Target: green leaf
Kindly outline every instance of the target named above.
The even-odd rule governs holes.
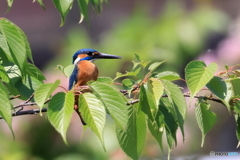
[[[133,106],[131,107],[129,107],[129,111],[130,115],[129,116],[129,120],[128,125],[126,130],[123,130],[117,125],[116,131],[117,135],[118,141],[123,151],[130,157],[134,160],[137,160],[143,148],[146,136],[146,119],[145,114],[141,111],[137,112],[137,109]]]
[[[33,77],[34,77],[40,81],[46,80],[45,76],[43,74],[37,67],[32,64],[28,63],[26,63],[26,72]]]
[[[141,67],[140,67],[135,70],[136,71],[127,72],[124,74],[117,72],[116,77],[115,76],[114,81],[119,78],[126,77],[137,77],[137,76],[141,70]]]
[[[133,70],[137,68],[139,66],[141,66],[142,70],[143,69],[151,62],[149,61],[140,60],[140,56],[136,54],[135,53],[135,57],[133,61],[132,60],[133,64]]]
[[[103,135],[103,131],[105,123],[106,117],[106,112],[104,106],[98,98],[97,100],[97,97],[91,93],[83,93],[85,94],[80,94],[79,99],[79,106],[80,106],[79,110],[83,118],[86,123],[98,137],[100,140],[102,144],[104,149],[105,149]]]
[[[2,65],[0,65],[0,79],[4,82],[9,83],[10,82],[10,78],[8,77],[7,73]]]
[[[156,117],[159,117],[160,121],[162,119],[161,114],[164,118],[164,123],[166,134],[168,145],[171,150],[173,148],[175,144],[177,144],[176,134],[178,126],[178,123],[175,117],[175,112],[173,108],[169,106],[169,101],[165,99],[167,98],[162,98],[160,102],[159,111]],[[159,114],[161,115],[158,115]]]
[[[87,20],[89,19],[88,16],[88,0],[78,0],[77,3],[78,1],[78,5],[80,9],[80,18],[79,22],[80,24],[83,20],[85,16]]]
[[[12,6],[14,0],[7,0],[8,5],[8,9],[9,11]]]
[[[235,113],[236,114],[240,114],[240,101],[239,100],[235,100],[232,104],[233,110]],[[235,98],[238,99],[240,98],[238,97],[233,97],[234,100]]]
[[[216,114],[210,110],[210,104],[209,104],[204,101],[200,99],[198,103],[197,105],[196,103],[195,113],[197,122],[200,129],[202,133],[202,140],[201,147],[203,147],[205,137],[208,131],[209,132],[211,130],[214,125],[216,121]]]
[[[160,112],[159,110],[158,113],[156,116],[154,121],[150,121],[152,120],[148,119],[148,127],[151,133],[157,141],[159,144],[161,151],[163,152],[162,138],[164,130],[165,125],[164,122],[164,117]]]
[[[150,78],[150,82],[149,80],[150,84],[151,82],[153,95],[155,102],[156,106],[160,105],[159,104],[159,101],[161,97],[163,94],[164,88],[162,82],[158,79],[154,78]]]
[[[134,59],[132,61],[133,65],[133,69],[135,69],[140,63],[140,56],[136,54],[134,54]]]
[[[43,83],[34,77],[32,77],[28,75],[24,81],[20,80],[15,84],[15,90],[16,88],[21,96],[20,99],[26,100],[27,99],[34,93],[37,88],[43,84]]]
[[[89,2],[92,4],[93,8],[97,9],[97,12],[100,13],[102,9],[102,4],[103,2],[107,2],[107,0],[90,0]]]
[[[227,93],[227,86],[224,80],[220,77],[214,76],[208,83],[206,86],[207,86],[209,90],[219,98],[222,99],[224,99]]]
[[[68,13],[72,6],[73,2],[73,0],[53,0],[53,2],[55,6],[58,10],[61,16],[61,25],[59,26],[63,26],[66,18],[67,13]]]
[[[157,77],[155,78],[163,79],[171,81],[178,80],[182,78],[175,72],[169,71],[163,71],[165,72],[161,72],[155,76]]]
[[[8,58],[8,60],[16,64],[19,68],[24,78],[25,72],[25,65],[27,57],[29,57],[32,61],[31,54],[29,44],[25,35],[21,29],[10,21],[4,18],[0,18],[0,34],[1,32],[0,41],[1,47],[5,53]]]
[[[206,65],[204,62],[200,61],[193,61],[189,63],[188,64],[185,69],[185,76],[186,82],[191,94],[191,98],[192,98],[196,95],[198,91],[204,87],[213,77],[215,72],[216,72],[217,68],[217,64],[216,63],[212,63],[207,66]]]
[[[62,71],[64,74],[64,67],[61,65],[56,65],[58,66],[54,69]]]
[[[125,130],[127,125],[128,115],[128,107],[126,104],[127,101],[125,97],[117,90],[108,84],[94,81],[96,82],[94,82],[90,83],[89,86],[92,90],[94,95],[95,94],[97,96],[104,105],[106,109],[118,126],[123,130]]]
[[[240,96],[240,86],[239,88],[240,84],[240,79],[238,78],[233,78],[235,79],[231,79],[230,82],[231,82],[234,95],[235,96]]]
[[[122,81],[123,89],[128,90],[132,89],[133,85],[134,87],[135,81],[134,81],[131,79],[127,78]]]
[[[46,9],[42,0],[33,0],[33,2],[37,1],[41,7],[45,10],[46,10]]]
[[[24,40],[25,44],[25,46],[27,58],[29,58],[32,63],[33,63],[33,59],[31,51],[30,45],[26,36],[24,32],[23,33],[23,29],[22,31],[17,25],[16,27]]]
[[[171,82],[166,80],[162,80],[162,82],[164,86],[166,93],[168,96],[168,98],[174,109],[175,115],[177,118],[178,123],[180,127],[183,136],[183,140],[185,136],[184,133],[184,123],[186,115],[186,112],[187,108],[185,99],[182,92],[181,91],[178,86]]]
[[[73,92],[67,92],[66,94],[62,92],[59,92],[53,96],[50,102],[49,102],[47,115],[50,122],[54,127],[61,135],[65,143],[67,144],[66,133],[70,123],[74,109],[74,96]]]
[[[11,131],[13,135],[14,138],[14,134],[12,128],[12,115],[11,108],[12,110],[12,105],[9,99],[9,94],[6,88],[2,83],[1,81],[0,84],[0,98],[1,96],[0,101],[0,114],[4,120],[5,120]]]
[[[153,121],[156,115],[158,108],[158,106],[156,104],[155,99],[153,95],[152,86],[149,81],[149,83],[144,83],[146,84],[141,85],[139,95],[139,105],[141,110],[147,115],[149,119]]]
[[[220,99],[222,100],[222,101],[227,107],[230,113],[230,110],[229,99],[227,98],[228,94],[228,90],[226,82],[220,77],[214,76],[208,83],[207,85],[206,85],[208,89]]]
[[[237,138],[239,142],[238,141],[237,149],[240,145],[240,114],[236,114],[235,116],[236,126],[237,126],[236,131]]]
[[[60,82],[60,80],[57,80],[53,83],[47,83],[40,86],[35,92],[34,98],[39,107],[42,108],[45,102],[56,88],[59,86]]]
[[[13,61],[12,58],[9,47],[8,46],[7,42],[3,34],[0,32],[0,49],[2,50],[1,54],[1,58],[8,59]],[[1,21],[1,17],[0,19]]]
[[[97,80],[99,82],[111,84],[113,83],[113,79],[109,77],[98,77]]]
[[[8,83],[6,83],[6,85],[9,90],[12,94],[17,93],[13,91],[15,90],[16,92],[16,87],[15,89],[16,85],[15,84],[20,81],[22,81],[21,74],[21,73],[17,65],[15,65],[11,62],[7,61],[4,61],[2,64],[9,78],[10,82]]]
[[[67,78],[69,78],[71,75],[74,69],[75,66],[76,65],[72,64],[68,66],[63,69],[63,71]]]
[[[161,61],[163,62],[156,62],[151,64],[148,69],[150,71],[148,72],[152,72],[156,69],[163,63],[166,61]]]

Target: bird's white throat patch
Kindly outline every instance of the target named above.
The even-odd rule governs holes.
[[[82,59],[79,57],[77,57],[74,62],[74,66],[75,65]]]

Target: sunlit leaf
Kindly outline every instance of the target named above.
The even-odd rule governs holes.
[[[43,74],[37,67],[32,64],[28,63],[26,63],[26,72],[33,77],[34,77],[40,81],[46,80],[45,76]]]
[[[150,79],[149,83],[153,86],[152,87],[153,96],[157,107],[159,105],[159,101],[161,97],[163,94],[164,89],[163,85],[161,81],[155,78],[150,78]]]
[[[74,69],[75,66],[76,65],[72,64],[68,66],[63,69],[63,71],[67,78],[69,78],[71,75]]]
[[[146,136],[146,119],[145,114],[141,111],[137,112],[137,109],[133,106],[129,108],[129,114],[130,112],[128,125],[126,130],[123,130],[117,125],[116,131],[118,140],[119,143],[124,152],[130,157],[135,160],[137,160],[143,148]]]
[[[110,85],[105,83],[97,82],[96,81],[91,83],[90,82],[89,86],[93,92],[104,105],[106,109],[113,119],[122,130],[125,130],[127,125],[128,113],[128,107],[126,104],[127,100],[126,99],[121,93]]]
[[[156,69],[163,63],[165,62],[163,61],[161,62],[156,62],[151,64],[148,69],[151,73],[152,72]]]
[[[185,69],[185,76],[186,82],[191,94],[191,98],[195,96],[199,90],[203,88],[213,77],[215,72],[216,72],[217,68],[217,64],[216,63],[212,63],[207,66],[206,65],[204,62],[200,61],[193,61],[189,63],[188,64]]]
[[[136,77],[139,73],[141,70],[140,66],[139,69],[138,67],[135,71],[127,72],[124,74],[117,72],[116,77],[113,79],[115,80],[122,77]]]
[[[7,56],[9,61],[14,62],[19,68],[22,74],[25,75],[25,65],[27,57],[30,57],[30,49],[29,44],[22,30],[17,26],[8,20],[4,18],[0,18],[0,31],[1,35],[0,37],[1,45],[4,45],[0,47],[4,50],[4,51]]]
[[[0,65],[0,79],[5,82],[8,83],[10,82],[10,78],[8,77],[7,73],[2,65]]]
[[[20,81],[22,81],[21,74],[20,70],[19,70],[18,66],[11,62],[7,61],[3,61],[2,66],[3,64],[4,70],[5,70],[7,75],[8,75],[10,82],[8,83],[6,83],[6,85],[9,90],[12,94],[17,93],[13,91],[16,91],[15,84],[19,82]]]
[[[104,106],[100,100],[94,95],[91,93],[83,93],[85,94],[80,94],[79,99],[79,110],[83,118],[86,123],[98,137],[100,140],[104,148],[103,130],[104,128],[106,116],[106,112]]]
[[[109,77],[99,77],[98,76],[97,81],[100,82],[111,84],[113,83],[113,79]]]
[[[198,104],[196,104],[195,113],[197,122],[200,129],[202,133],[202,141],[201,146],[203,147],[204,142],[206,134],[211,130],[214,125],[216,121],[216,114],[210,110],[210,104],[206,103],[205,101],[199,100]]]
[[[59,26],[63,26],[64,25],[67,14],[71,8],[73,3],[73,0],[53,0],[53,2],[55,6],[58,10],[61,16],[61,25]]]
[[[53,83],[46,83],[40,86],[35,92],[34,98],[39,107],[42,108],[45,102],[56,88],[59,86],[60,82],[60,80],[57,80]]]
[[[67,144],[66,133],[70,123],[74,109],[74,96],[73,92],[67,92],[66,94],[62,92],[59,92],[53,96],[50,102],[49,102],[47,115],[50,122],[54,127],[61,135],[65,143]]]
[[[161,72],[156,75],[156,78],[163,79],[171,81],[178,80],[182,78],[175,72],[169,71],[163,71],[165,72]]]

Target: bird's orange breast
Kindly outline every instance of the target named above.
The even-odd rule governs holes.
[[[85,60],[81,61],[79,61],[77,65],[78,69],[77,82],[75,86],[75,87],[79,86],[86,85],[87,82],[93,80],[97,80],[98,74],[98,70],[95,64],[89,61]]]

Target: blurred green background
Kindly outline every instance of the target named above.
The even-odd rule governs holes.
[[[197,59],[202,60],[206,63],[216,62],[220,65],[219,70],[224,69],[224,65],[238,64],[240,60],[240,17],[239,13],[240,1],[232,0],[225,1],[209,0],[140,0],[125,1],[109,0],[110,7],[105,3],[102,13],[98,15],[89,7],[90,20],[89,25],[85,22],[78,24],[79,16],[78,9],[75,4],[67,17],[65,25],[60,28],[60,16],[51,1],[44,1],[46,8],[46,12],[36,3],[29,1],[14,1],[13,6],[7,14],[7,5],[6,1],[0,1],[0,16],[5,17],[17,24],[26,34],[30,42],[35,63],[45,74],[49,83],[61,78],[61,85],[66,88],[69,82],[59,71],[55,70],[56,65],[60,64],[64,66],[71,64],[73,53],[82,48],[92,48],[105,53],[118,55],[125,58],[118,60],[109,60],[95,61],[100,71],[100,76],[109,76],[113,78],[116,72],[124,72],[132,67],[131,61],[136,53],[144,60],[159,61],[167,61],[159,69],[159,71],[169,70],[178,72],[183,78],[184,68],[189,61]],[[107,152],[105,152],[96,136],[88,129],[84,130],[76,114],[73,118],[68,133],[69,146],[65,145],[60,136],[47,121],[47,117],[37,115],[17,117],[13,118],[13,129],[17,139],[13,140],[11,133],[4,121],[0,121],[0,160],[126,160],[130,159],[120,150],[115,134],[115,127],[112,120],[108,117],[106,127],[104,132]],[[180,132],[178,136],[178,146],[171,152],[172,159],[180,159],[183,155],[185,159],[203,159],[204,155],[208,156],[211,151],[219,152],[236,151],[237,141],[235,134],[235,125],[233,117],[228,114],[226,108],[219,104],[213,104],[213,110],[217,115],[218,119],[216,125],[208,134],[203,148],[200,147],[201,141],[201,134],[196,122],[194,114],[194,106],[191,106],[188,110],[185,126],[186,138],[183,144]],[[162,153],[153,137],[148,134],[140,160],[165,159],[167,155],[167,149]],[[183,83],[176,82],[185,87]],[[21,103],[16,100],[16,104]]]

